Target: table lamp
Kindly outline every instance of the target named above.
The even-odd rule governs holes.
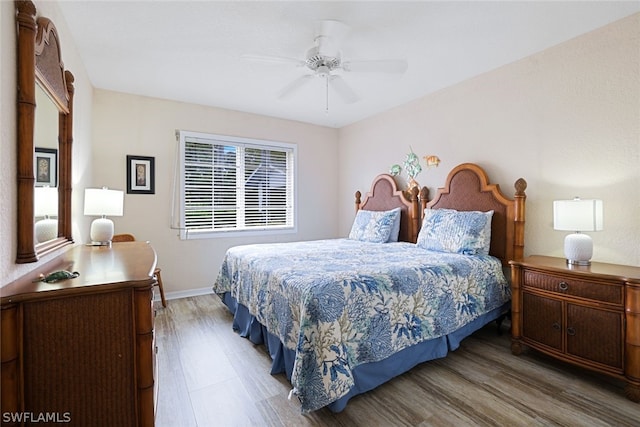
[[[84,215],[91,216],[100,216],[100,218],[94,220],[91,225],[90,237],[93,245],[104,246],[110,246],[114,233],[114,225],[112,220],[105,217],[110,216],[123,216],[123,199],[124,195],[123,191],[117,190],[112,190],[105,187],[100,189],[96,188],[85,188]]]
[[[58,220],[50,217],[58,215],[58,190],[56,187],[45,186],[34,188],[34,216],[43,218],[35,222],[35,237],[38,244],[47,241],[57,238],[58,233]]]
[[[576,197],[572,200],[557,200],[553,202],[554,220],[554,229],[575,232],[566,236],[564,242],[564,253],[568,264],[573,265],[590,265],[590,260],[593,253],[593,245],[592,238],[588,235],[580,233],[586,231],[601,231],[603,228],[603,204],[602,200],[590,199],[581,199]]]

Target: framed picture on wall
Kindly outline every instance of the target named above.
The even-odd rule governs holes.
[[[58,153],[57,149],[35,147],[34,163],[35,179],[35,187],[57,187],[57,161]]]
[[[155,161],[154,157],[143,156],[127,155],[127,194],[155,194]]]

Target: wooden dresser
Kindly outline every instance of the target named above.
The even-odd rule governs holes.
[[[512,261],[512,353],[521,354],[523,344],[567,362],[613,376],[626,381],[625,393],[629,399],[640,403],[640,268],[594,262],[589,266],[570,266],[561,258],[538,256],[532,256],[520,261]]]
[[[112,247],[77,246],[20,279],[1,288],[1,409],[3,425],[29,425],[30,419],[42,425],[58,422],[80,426],[154,426],[154,402],[156,389],[153,293],[156,253],[149,244],[144,242],[114,243]],[[80,272],[80,277],[55,283],[32,282],[40,273],[47,274],[61,269]]]

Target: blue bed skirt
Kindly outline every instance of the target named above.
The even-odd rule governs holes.
[[[395,377],[404,373],[420,363],[446,356],[448,352],[456,350],[462,340],[491,321],[495,320],[508,311],[510,302],[503,306],[485,314],[459,329],[448,335],[423,342],[403,350],[381,361],[358,365],[353,370],[355,385],[348,394],[327,406],[332,412],[341,412],[346,406],[350,398],[373,389]],[[295,357],[295,351],[284,347],[278,337],[272,334],[250,314],[246,307],[239,303],[227,292],[221,295],[222,300],[233,315],[233,328],[241,336],[247,338],[256,345],[263,344],[266,348],[272,360],[271,374],[285,373],[290,381]]]

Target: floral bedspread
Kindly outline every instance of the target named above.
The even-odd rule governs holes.
[[[448,334],[510,300],[510,288],[503,274],[500,261],[490,256],[471,256],[427,251],[409,243],[369,243],[346,239],[331,239],[314,241],[237,246],[228,250],[213,290],[219,294],[228,292],[288,348],[297,351],[291,382],[302,403],[303,412],[316,410],[344,396],[353,386],[352,369],[359,364],[381,360],[411,345]]]

